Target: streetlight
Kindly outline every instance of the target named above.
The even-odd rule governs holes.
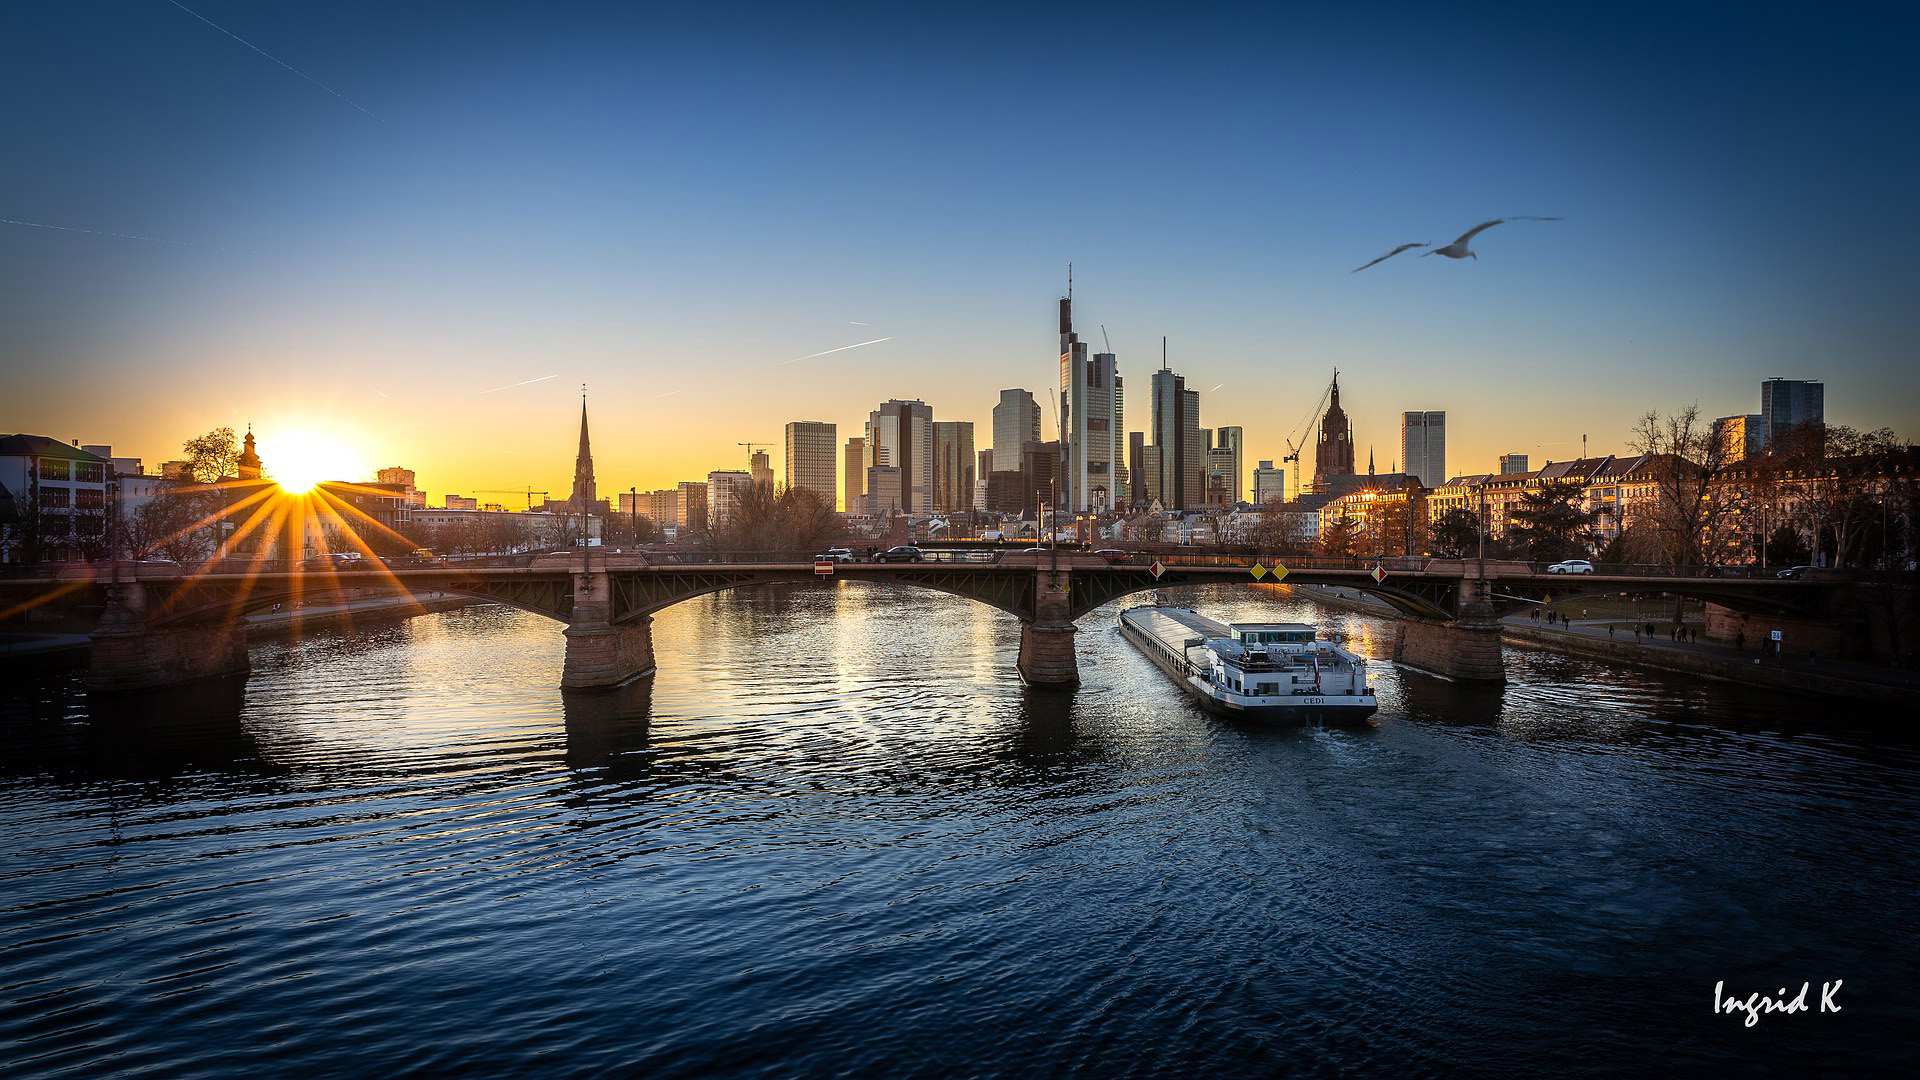
[[[630,540],[636,548],[639,544],[637,528],[637,485],[630,487]]]
[[[1478,559],[1478,575],[1481,585],[1481,592],[1484,599],[1486,582],[1484,545],[1486,528],[1486,503],[1484,483],[1476,486],[1479,504],[1479,510],[1477,523]]]

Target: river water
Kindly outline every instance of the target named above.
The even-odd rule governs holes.
[[[475,607],[359,631],[256,644],[252,678],[117,703],[87,701],[71,671],[12,673],[0,721],[0,1065],[7,1075],[526,1072],[664,1077],[836,1075],[1526,1075],[1680,1071],[1874,1072],[1908,1061],[1916,1021],[1915,916],[1920,904],[1920,753],[1906,716],[1513,650],[1506,688],[1467,687],[1376,664],[1382,712],[1371,730],[1262,730],[1207,717],[1116,633],[1112,607],[1082,622],[1080,689],[1029,690],[1014,676],[1018,623],[965,600],[900,587],[847,583],[703,597],[660,613],[653,627],[660,674],[619,694],[564,699],[556,689],[564,643],[555,623],[499,607]],[[1384,657],[1392,624],[1272,591],[1221,586],[1184,593],[1209,615],[1309,620],[1362,655]],[[1806,1013],[1714,1014],[1715,983],[1740,1000],[1809,983]]]

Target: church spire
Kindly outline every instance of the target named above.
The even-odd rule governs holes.
[[[246,480],[260,480],[263,474],[263,468],[257,453],[255,437],[249,424],[243,442],[243,449],[236,462],[236,472],[239,479]]]
[[[575,468],[574,484],[571,501],[576,511],[590,511],[596,499],[596,488],[590,446],[585,392],[583,387],[579,442]]]

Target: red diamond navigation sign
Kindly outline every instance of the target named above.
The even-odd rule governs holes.
[[[1388,575],[1381,565],[1376,564],[1370,575],[1377,583],[1382,583]]]
[[[1160,561],[1156,559],[1149,568],[1150,573],[1155,580],[1159,579],[1165,571],[1165,567]]]

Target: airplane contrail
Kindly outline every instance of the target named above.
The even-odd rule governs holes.
[[[681,393],[680,389],[657,395],[655,395],[648,400],[657,400]]]
[[[1216,384],[1209,392],[1210,393],[1216,391],[1220,389],[1224,386],[1224,383],[1220,384]]]
[[[498,391],[548,380],[557,377],[558,373],[550,375],[496,387],[478,392],[472,396],[480,396]]]
[[[132,239],[173,245],[197,247],[198,245],[189,242],[136,235],[24,221],[13,219],[0,219],[0,223],[10,224],[43,229],[74,232],[102,236]]]
[[[867,326],[872,325],[866,322],[854,321],[849,320],[849,325],[863,326]]]
[[[175,0],[168,0],[172,5],[244,45],[296,75],[353,107],[364,114],[385,125],[386,121],[330,87],[309,76],[222,26],[203,16]]]
[[[772,366],[781,366],[817,357],[892,340],[890,336],[827,350],[777,363]]]

